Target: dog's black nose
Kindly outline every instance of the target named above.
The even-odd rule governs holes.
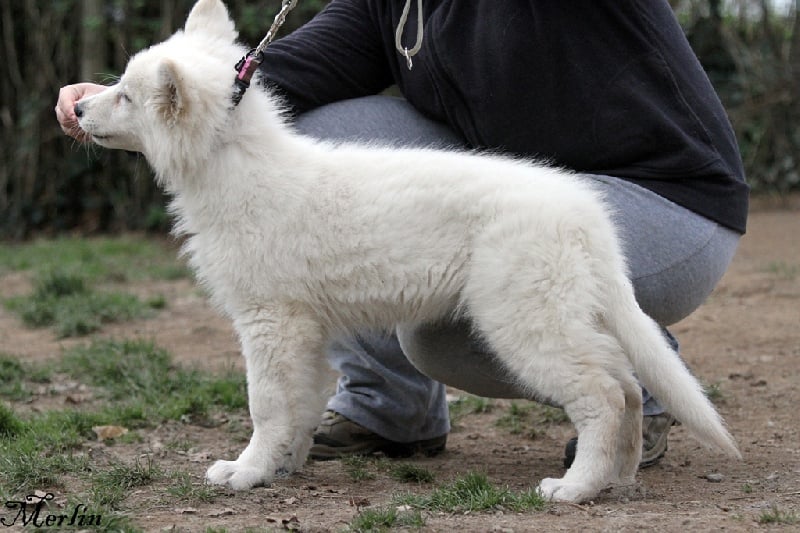
[[[74,107],[74,112],[75,114],[78,118],[82,117],[83,113],[83,109],[80,102],[77,102]]]

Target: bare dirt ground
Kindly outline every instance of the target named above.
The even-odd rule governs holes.
[[[642,493],[630,499],[607,494],[586,505],[555,504],[540,513],[499,512],[462,514],[424,513],[426,531],[617,531],[747,531],[776,528],[793,529],[800,525],[766,523],[764,516],[800,516],[800,424],[796,410],[800,404],[800,196],[779,202],[760,199],[752,211],[749,228],[732,266],[708,302],[692,316],[671,328],[681,341],[683,357],[705,383],[716,384],[720,395],[716,402],[741,447],[745,460],[736,463],[705,450],[680,427],[672,428],[667,456],[656,466],[641,472]],[[146,531],[204,531],[208,526],[237,531],[247,528],[291,528],[307,531],[343,531],[360,509],[388,504],[399,491],[432,491],[432,485],[409,486],[378,472],[373,479],[353,481],[342,462],[309,462],[300,474],[245,493],[219,491],[211,502],[181,501],[163,492],[167,482],[135,490],[123,503],[124,513]],[[543,476],[561,476],[563,445],[574,433],[568,424],[543,425],[535,438],[513,434],[495,424],[509,403],[496,401],[493,411],[464,417],[449,437],[447,452],[436,458],[420,458],[409,461],[431,470],[439,484],[472,470],[486,473],[491,481],[520,491],[534,485]],[[228,365],[242,365],[230,325],[209,308],[202,294],[186,280],[130,287],[143,294],[164,294],[169,306],[154,318],[105,328],[101,336],[152,338],[181,361],[213,369]],[[142,433],[142,443],[108,446],[95,441],[87,444],[94,454],[130,460],[151,453],[163,469],[188,471],[198,487],[209,464],[216,458],[234,458],[244,446],[249,422],[243,417],[239,431],[172,423]],[[86,340],[57,341],[50,332],[27,329],[0,308],[0,349],[32,359],[58,358],[61,346]],[[0,293],[4,298],[25,290],[26,279],[13,273],[0,280]],[[182,440],[192,445],[184,451],[164,444]]]

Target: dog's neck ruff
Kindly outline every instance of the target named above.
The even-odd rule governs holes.
[[[297,5],[297,0],[283,0],[280,11],[276,14],[275,18],[269,30],[257,47],[249,51],[235,66],[237,74],[234,81],[232,99],[234,109],[239,104],[247,89],[249,88],[252,77],[263,60],[263,52],[272,41],[279,28],[284,24],[287,14]]]

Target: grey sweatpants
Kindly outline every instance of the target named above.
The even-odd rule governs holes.
[[[329,351],[329,361],[341,374],[336,393],[329,401],[327,407],[382,436],[398,442],[409,442],[441,436],[450,430],[444,383],[477,395],[490,397],[525,398],[523,391],[508,379],[478,339],[471,338],[467,324],[427,324],[393,335],[369,332],[333,344]],[[739,239],[738,234],[634,184],[610,176],[590,176],[602,184],[612,208],[640,307],[664,327],[687,316],[705,300],[730,263]],[[302,133],[322,139],[378,141],[403,146],[464,147],[464,142],[445,126],[425,118],[402,99],[375,96],[340,102],[322,107],[298,117],[296,127]],[[644,391],[645,414],[657,414],[663,410]],[[677,340],[669,338],[677,350]]]

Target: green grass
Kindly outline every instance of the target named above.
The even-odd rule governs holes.
[[[136,236],[88,239],[82,238],[63,238],[52,240],[39,240],[21,244],[0,244],[0,275],[9,271],[30,271],[36,275],[42,275],[55,271],[79,274],[92,283],[99,282],[118,282],[160,279],[169,280],[189,277],[189,270],[177,260],[175,250],[163,242]]]
[[[341,461],[344,468],[351,480],[356,481],[361,481],[376,479],[376,474],[371,467],[374,467],[374,461],[367,457],[355,455],[342,458]]]
[[[756,521],[760,524],[769,524],[792,525],[800,523],[800,517],[794,512],[780,510],[777,506],[773,506],[769,511],[763,511]]]
[[[411,494],[401,495],[396,499],[396,503],[417,509],[431,511],[439,511],[451,513],[478,512],[497,510],[509,510],[517,512],[528,511],[539,511],[544,509],[547,503],[536,490],[532,489],[518,493],[512,491],[506,487],[499,487],[491,484],[485,474],[470,472],[445,485],[438,488],[428,494]]]
[[[104,324],[125,321],[149,316],[154,309],[166,306],[163,297],[144,303],[136,296],[116,291],[97,291],[89,287],[87,280],[84,276],[60,271],[51,271],[36,278],[34,291],[30,295],[8,299],[4,302],[8,309],[18,314],[25,324],[31,327],[53,327],[61,338],[86,335],[96,331]]]
[[[132,464],[116,463],[99,470],[92,477],[91,499],[94,504],[109,509],[116,510],[131,489],[149,485],[164,478],[164,472],[154,464],[152,458],[148,456],[144,463],[138,459]]]
[[[403,483],[432,483],[435,477],[433,473],[422,467],[407,463],[398,463],[390,467],[389,472],[392,478]]]
[[[42,384],[50,381],[52,371],[49,367],[43,366],[36,366],[25,363],[10,355],[0,352],[0,397],[13,401],[26,401],[31,398],[32,393],[28,386],[33,383]]]
[[[95,415],[73,411],[52,411],[34,417],[28,420],[17,419],[15,431],[0,436],[0,469],[4,474],[0,480],[0,491],[6,500],[12,495],[46,487],[58,487],[63,485],[63,475],[86,473],[88,459],[76,452],[82,443],[92,438],[91,427],[98,419]]]
[[[28,271],[33,278],[35,287],[31,294],[4,300],[5,307],[19,315],[25,324],[31,327],[51,327],[62,337],[82,336],[96,331],[104,324],[148,316],[156,309],[163,309],[167,303],[163,296],[157,296],[147,301],[142,301],[134,295],[98,286],[124,282],[152,280],[172,280],[191,276],[188,269],[176,259],[176,251],[163,242],[131,236],[126,237],[91,239],[69,238],[33,241],[29,243],[0,245],[0,275],[10,271]]]
[[[496,426],[507,429],[512,434],[521,434],[533,439],[537,438],[540,434],[540,426],[547,425],[561,424],[569,421],[565,412],[561,409],[529,401],[511,402],[506,414],[497,419]]]
[[[0,438],[6,439],[15,437],[23,431],[24,425],[21,421],[11,409],[3,403],[0,403]]]
[[[246,405],[246,389],[243,375],[227,372],[218,376],[174,365],[169,354],[148,341],[132,340],[126,341],[98,340],[86,346],[79,346],[66,351],[57,369],[82,383],[90,386],[98,399],[108,401],[96,403],[96,408],[54,410],[22,417],[6,404],[0,403],[0,488],[0,494],[6,497],[45,487],[63,488],[75,477],[92,487],[90,500],[110,510],[129,492],[130,487],[155,479],[162,474],[151,464],[101,466],[96,474],[82,448],[83,444],[97,438],[91,427],[101,425],[119,425],[130,428],[151,427],[168,419],[202,423],[216,412],[243,411]],[[24,365],[6,355],[0,366],[7,375],[25,376]],[[36,376],[40,371],[35,366],[29,370]]]
[[[419,510],[415,509],[401,511],[395,506],[385,506],[387,507],[368,508],[360,512],[351,522],[348,529],[350,531],[359,533],[364,532],[383,532],[395,528],[413,528],[418,529],[422,528],[425,524],[424,520]]]
[[[86,384],[100,388],[106,397],[115,402],[118,419],[132,424],[139,420],[156,419],[193,420],[198,423],[208,417],[215,406],[228,410],[243,409],[247,406],[246,387],[244,376],[231,370],[215,376],[203,372],[174,365],[168,352],[145,340],[126,340],[120,341],[99,339],[86,346],[79,346],[65,351],[62,361],[62,371]]]
[[[448,403],[450,420],[452,425],[458,425],[465,416],[472,414],[486,413],[491,412],[494,406],[492,400],[482,397],[471,395],[465,395],[460,397],[456,400]]]
[[[192,482],[189,474],[185,472],[173,472],[170,476],[172,483],[167,489],[168,494],[178,497],[181,501],[188,502],[197,502],[208,503],[214,501],[218,493],[219,489],[207,484],[201,482],[197,483]]]
[[[720,382],[704,385],[704,393],[706,396],[712,403],[717,404],[724,403],[725,397]]]
[[[352,455],[344,457],[340,460],[345,471],[352,481],[363,481],[376,479],[378,474],[387,475],[393,479],[405,483],[431,483],[434,479],[433,473],[422,467],[409,463],[393,461],[383,457],[377,457]]]
[[[767,271],[772,274],[783,280],[790,281],[795,280],[800,274],[800,265],[787,263],[782,261],[777,261],[769,264],[766,268]]]

